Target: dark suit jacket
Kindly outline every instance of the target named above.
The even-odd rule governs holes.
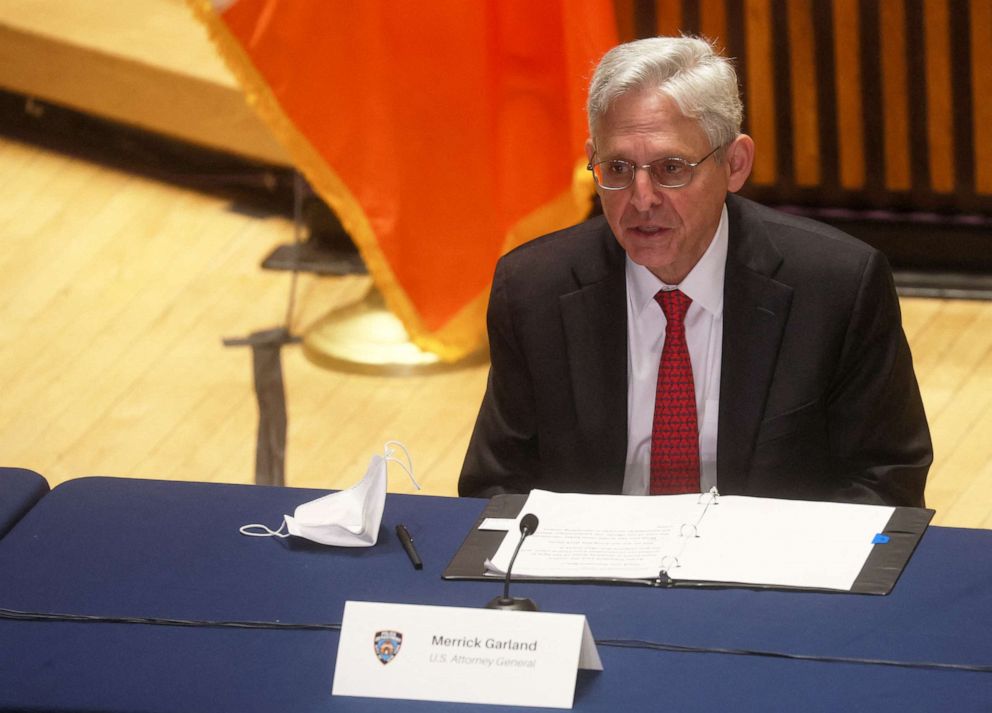
[[[727,494],[922,506],[925,478],[932,459],[931,441],[890,270],[882,253],[824,224],[780,213],[732,195],[728,196],[729,246],[725,277],[723,345],[717,451],[718,489]],[[627,366],[625,254],[601,217],[527,243],[503,257],[497,265],[489,306],[488,324],[492,364],[487,388],[461,474],[459,494],[484,497],[539,488],[562,492],[621,493],[627,445]]]

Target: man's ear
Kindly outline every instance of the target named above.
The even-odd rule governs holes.
[[[585,148],[587,159],[591,163],[595,153],[595,149],[593,141],[591,138],[588,138],[585,144]]]
[[[743,187],[752,170],[754,155],[754,143],[750,136],[741,133],[726,149],[725,158],[728,170],[728,191],[737,192]]]

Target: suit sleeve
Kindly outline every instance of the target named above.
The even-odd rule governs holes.
[[[502,493],[528,493],[539,475],[540,462],[538,454],[535,395],[530,370],[514,331],[514,323],[508,285],[511,270],[504,259],[497,264],[487,317],[491,364],[486,390],[466,455],[458,485],[459,496],[488,497]]]
[[[828,425],[831,451],[839,461],[837,471],[842,475],[830,499],[923,507],[926,476],[933,457],[930,434],[908,344],[902,328],[900,309],[891,273],[884,256],[874,251],[866,263],[841,353],[839,366],[828,395]]]

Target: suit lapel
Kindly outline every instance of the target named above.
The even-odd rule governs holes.
[[[792,298],[792,288],[771,278],[783,259],[766,235],[764,224],[747,203],[729,195],[727,202],[730,220],[730,244],[728,253],[724,291],[724,321],[717,454],[719,488],[723,494],[739,494],[745,492],[756,435],[763,415]]]
[[[567,355],[580,443],[593,444],[598,456],[596,460],[610,465],[609,472],[601,474],[602,480],[587,484],[590,492],[621,492],[627,444],[627,371],[626,290],[623,253],[604,222],[602,259],[576,267],[574,272],[579,288],[559,297]]]
[[[766,235],[764,224],[748,203],[728,195],[730,233],[724,292],[724,325],[717,453],[720,490],[727,495],[745,492],[754,442],[763,414],[792,297],[792,288],[771,278],[783,259]],[[602,257],[574,269],[578,289],[559,296],[579,441],[595,444],[604,462],[612,465],[608,477],[614,480],[586,484],[588,492],[620,492],[627,445],[627,351],[624,255],[604,222]]]

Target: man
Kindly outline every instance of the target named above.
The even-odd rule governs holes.
[[[697,492],[715,486],[725,494],[922,506],[925,478],[932,459],[931,442],[890,271],[881,253],[827,225],[773,211],[733,195],[747,180],[755,151],[752,139],[740,132],[742,111],[734,68],[705,41],[694,38],[652,38],[617,46],[603,58],[591,82],[588,104],[590,135],[586,148],[605,215],[521,246],[500,260],[494,277],[488,319],[492,365],[487,388],[459,481],[459,494],[484,497],[539,488],[557,491],[638,494]]]

